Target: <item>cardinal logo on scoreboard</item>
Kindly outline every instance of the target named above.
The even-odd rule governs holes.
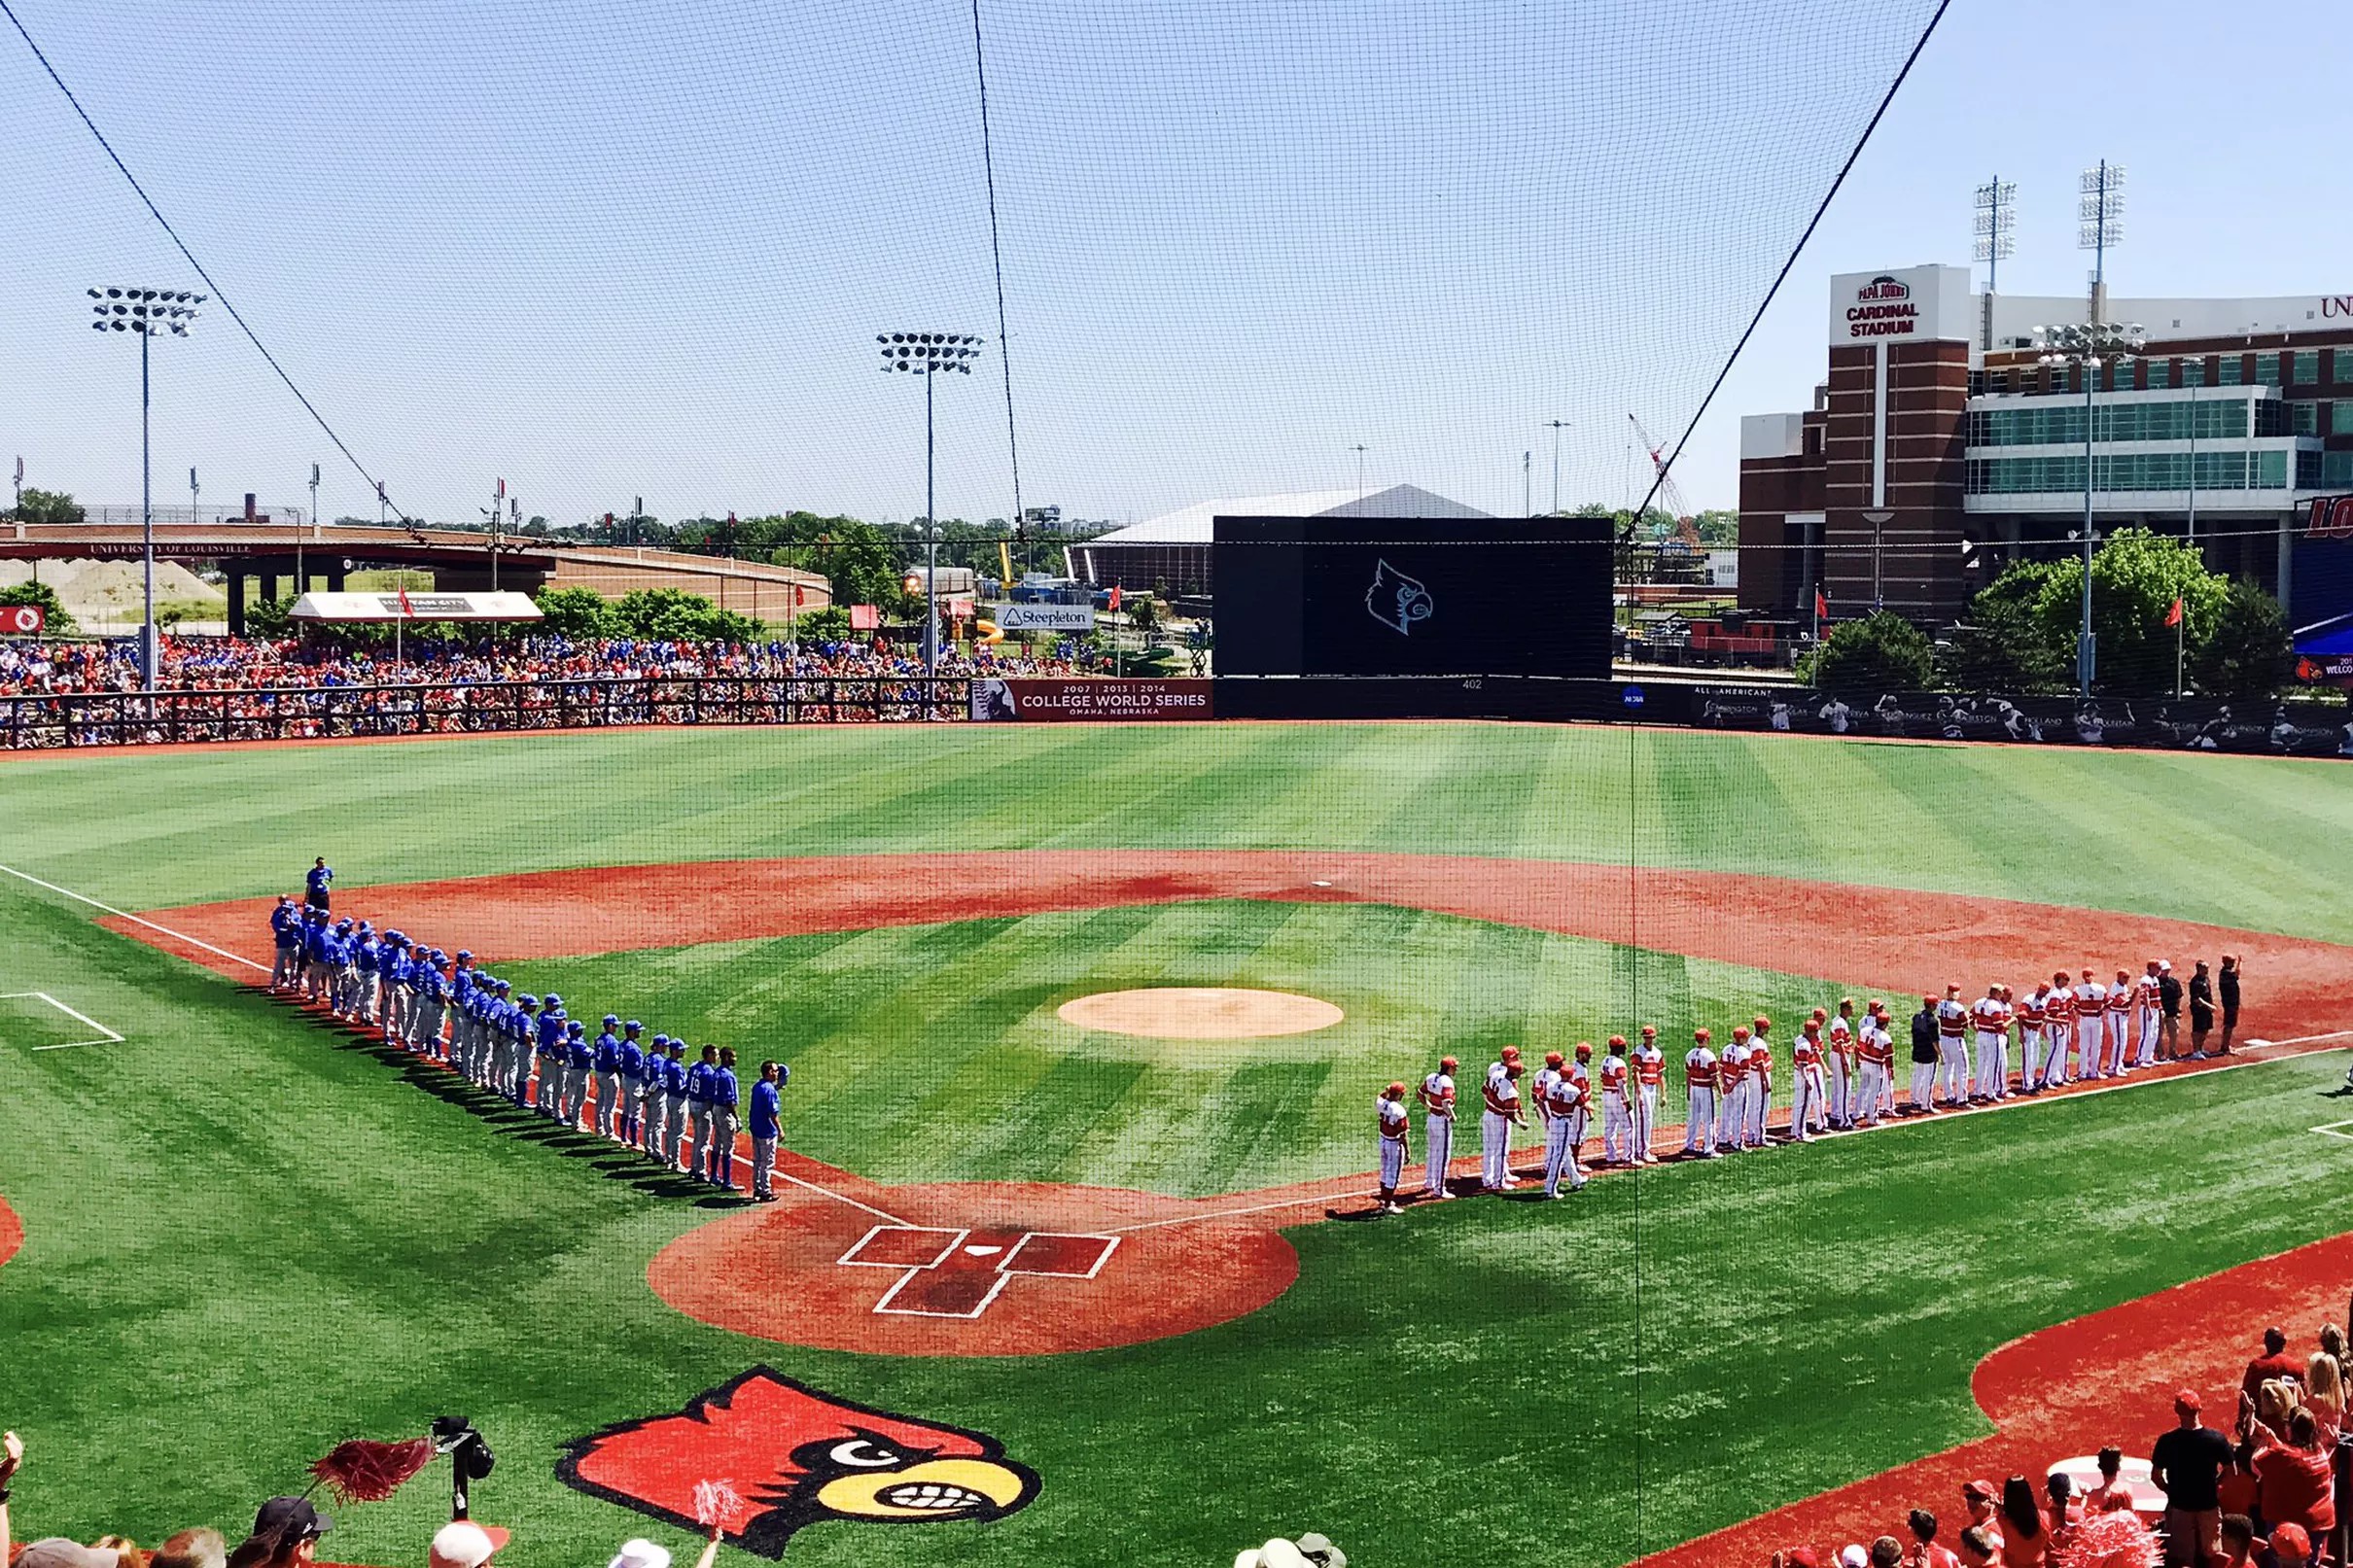
[[[1375,575],[1366,595],[1366,607],[1372,617],[1402,635],[1410,636],[1414,625],[1429,618],[1434,613],[1435,600],[1422,583],[1398,572],[1384,559],[1378,562]]]

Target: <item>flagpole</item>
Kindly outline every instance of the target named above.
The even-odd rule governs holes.
[[[2177,701],[2183,697],[2183,655],[2186,627],[2186,612],[2176,615],[2174,628],[2176,632],[2176,683],[2175,696]],[[2177,609],[2180,603],[2177,599]]]

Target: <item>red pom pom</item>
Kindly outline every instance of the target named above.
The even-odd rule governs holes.
[[[339,1445],[310,1467],[311,1474],[343,1502],[376,1502],[390,1498],[399,1486],[423,1470],[436,1454],[432,1439],[422,1437],[394,1443],[350,1440]]]
[[[2097,1515],[2071,1528],[2067,1540],[2052,1553],[2053,1568],[2160,1568],[2163,1551],[2157,1536],[2138,1516],[2127,1511]]]
[[[697,1521],[706,1527],[713,1525],[729,1526],[749,1511],[749,1505],[733,1488],[730,1481],[706,1480],[694,1485],[693,1506]]]

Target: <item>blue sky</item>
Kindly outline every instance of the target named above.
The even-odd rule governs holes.
[[[1567,418],[1563,501],[1626,499],[1631,410],[1663,436],[1680,428],[1919,22],[1927,1],[1619,0],[1553,8],[1500,0],[986,0],[1025,500],[1127,521],[1210,497],[1350,485],[1361,441],[1368,482],[1413,481],[1499,511],[1519,506],[1521,451],[1532,449],[1535,505],[1549,502],[1552,417]],[[288,367],[411,513],[471,518],[503,475],[529,512],[568,522],[644,499],[660,517],[793,505],[895,520],[921,509],[921,388],[874,370],[873,331],[897,327],[997,332],[964,0],[226,0],[194,9],[149,1],[11,0],[118,147]],[[1733,502],[1738,413],[1804,406],[1823,365],[1825,277],[1833,271],[1967,258],[1970,187],[1998,172],[2020,191],[2009,293],[2080,293],[2074,176],[2102,155],[2131,167],[2129,236],[2110,271],[2119,293],[2251,295],[2353,291],[2331,157],[2344,115],[2341,1],[2281,0],[2251,10],[2156,0],[1959,0],[1677,471],[1695,505]],[[102,503],[137,500],[136,349],[83,326],[86,283],[197,284],[13,34],[1,31],[0,457],[23,453],[30,481]],[[182,502],[192,463],[210,502],[300,502],[315,459],[325,513],[374,514],[369,493],[216,307],[192,340],[157,346],[158,499]],[[940,512],[1004,516],[1011,504],[998,344],[975,375],[940,383]],[[2048,67],[2090,53],[2092,87],[2069,88]]]

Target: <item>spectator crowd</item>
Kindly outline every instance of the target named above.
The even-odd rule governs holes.
[[[2285,1332],[2273,1326],[2243,1373],[2227,1431],[2208,1424],[2201,1393],[2184,1387],[2173,1398],[2174,1424],[2146,1441],[2146,1460],[2127,1460],[2123,1446],[2106,1446],[2087,1465],[2059,1459],[2042,1476],[1966,1481],[1952,1516],[1922,1507],[1911,1510],[1899,1531],[1831,1550],[1812,1544],[1775,1551],[1773,1568],[2341,1568],[2348,1561],[2344,1523],[2353,1520],[2353,1495],[2349,1495],[2346,1333],[2328,1322],[2308,1354],[2291,1352]]]
[[[164,638],[157,697],[142,696],[136,641],[76,642],[0,641],[0,749],[678,723],[828,722],[964,715],[963,686],[944,687],[927,702],[921,648],[881,640],[747,644],[616,638],[583,641],[543,635],[465,641],[407,640],[400,651],[291,640]],[[1073,641],[1045,647],[945,647],[938,676],[960,683],[975,677],[1067,677],[1096,673],[1101,660]]]

